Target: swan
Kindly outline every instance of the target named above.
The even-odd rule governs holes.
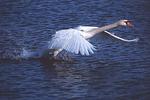
[[[64,29],[56,31],[57,32],[53,35],[48,47],[49,49],[53,49],[54,50],[53,55],[54,59],[62,50],[65,50],[72,53],[84,55],[89,56],[87,55],[93,54],[95,50],[96,50],[94,45],[91,44],[88,40],[94,36],[99,33],[104,32],[112,36],[113,37],[126,42],[134,42],[139,40],[137,38],[135,39],[130,40],[124,39],[115,35],[114,34],[107,31],[108,30],[121,26],[126,26],[131,27],[133,26],[130,20],[120,20],[116,22],[102,27],[86,26],[79,26],[75,28]]]

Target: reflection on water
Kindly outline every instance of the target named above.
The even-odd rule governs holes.
[[[149,78],[150,70],[149,66],[150,64],[150,51],[149,53],[150,46],[149,37],[150,39],[149,30],[149,10],[148,12],[149,5],[149,1],[145,0],[144,1],[134,0],[131,1],[127,0],[118,1],[94,0],[91,1],[87,0],[66,1],[60,0],[53,1],[45,0],[41,1],[27,0],[26,1],[22,0],[6,0],[8,1],[0,0],[0,34],[1,32],[0,41],[0,100],[34,100],[32,99],[54,100],[65,99],[94,100],[105,99],[114,100],[118,99],[129,100],[129,99],[136,100],[148,100],[150,92],[150,82]],[[41,54],[45,49],[47,43],[56,30],[66,28],[75,27],[78,25],[85,25],[102,26],[113,22],[125,18],[133,20],[135,27],[133,28],[119,28],[111,30],[119,36],[129,39],[136,37],[140,38],[139,42],[135,43],[127,43],[116,40],[102,33],[91,41],[97,48],[97,51],[92,55],[87,57],[78,55],[71,55],[71,61],[58,60],[54,60],[46,56],[41,58]],[[19,59],[22,57],[22,53],[30,55],[23,55],[26,58],[25,56],[31,56],[31,59]]]

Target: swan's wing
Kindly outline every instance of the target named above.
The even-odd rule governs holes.
[[[69,29],[64,29],[66,30],[61,30],[56,32],[52,37],[51,41],[49,41],[48,48],[51,49],[59,49],[64,47],[71,38],[72,37],[71,34],[68,34],[69,30],[68,32]]]
[[[56,33],[53,37],[49,45],[49,48],[52,49],[63,49],[69,52],[75,53],[76,54],[87,55],[93,54],[95,49],[93,45],[85,39],[83,37],[81,34],[81,31],[74,29],[67,29],[65,30],[61,30],[56,32]]]
[[[89,26],[79,26],[74,29],[76,29],[80,31],[84,31],[85,32],[98,28],[99,27]]]
[[[117,39],[127,42],[138,42],[139,39],[138,38],[132,39],[130,40],[119,37],[114,34],[107,31],[103,31],[106,33]]]

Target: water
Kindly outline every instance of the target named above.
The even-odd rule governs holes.
[[[0,99],[3,100],[68,100],[66,99],[88,100],[149,100],[150,88],[150,77],[149,79],[150,71],[150,43],[149,41],[150,37],[149,30],[150,23],[149,14],[150,16],[149,7],[149,1],[147,0],[139,1],[141,0],[120,0],[122,1],[115,0],[111,1],[107,0],[66,0],[43,0],[39,1],[33,0],[1,0],[0,3],[0,65]],[[135,27],[133,28],[118,28],[111,31],[120,36],[128,39],[132,39],[136,37],[140,38],[139,42],[135,43],[126,43],[113,39],[106,35],[101,34],[91,41],[97,48],[97,52],[89,57],[72,55],[73,62],[63,61],[55,61],[47,58],[43,58],[21,59],[23,50],[27,50],[31,52],[41,52],[41,48],[47,44],[51,37],[57,30],[66,28],[75,27],[79,25],[102,26],[106,24],[112,23],[120,19],[125,19],[123,18],[133,20]]]

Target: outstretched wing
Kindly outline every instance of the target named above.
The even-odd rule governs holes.
[[[138,42],[139,39],[138,38],[132,39],[131,40],[125,39],[115,35],[116,34],[111,33],[107,31],[103,31],[106,33],[115,38],[125,42]]]
[[[89,55],[94,53],[94,50],[96,50],[92,44],[85,39],[84,38],[81,34],[81,31],[74,29],[68,29],[64,30],[61,30],[56,32],[56,33],[52,38],[51,43],[50,41],[49,48],[52,49],[63,49],[69,52],[76,53],[74,54],[78,54],[80,53],[82,55]]]

